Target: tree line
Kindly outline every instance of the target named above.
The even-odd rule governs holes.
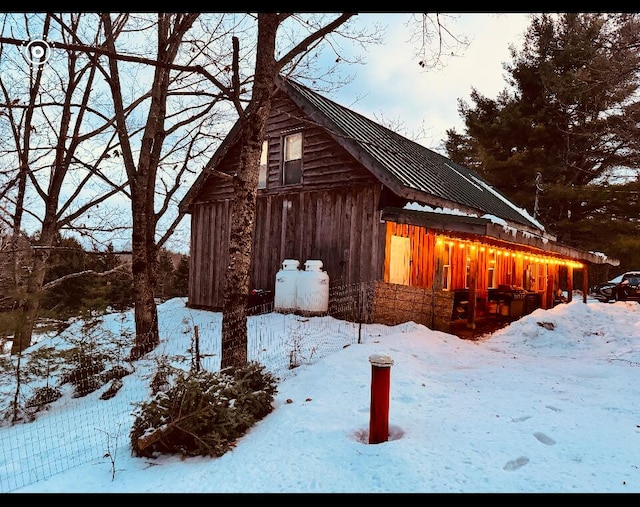
[[[110,311],[124,311],[132,308],[134,303],[130,252],[116,252],[112,244],[108,244],[105,250],[86,250],[77,239],[58,235],[52,246],[48,269],[44,281],[44,291],[40,301],[40,315],[61,320],[80,316],[87,318]],[[169,251],[163,247],[159,251],[157,269],[159,282],[156,291],[156,298],[162,300],[188,296],[189,256]],[[19,305],[7,267],[8,254],[0,250],[0,313],[6,315],[0,328],[5,332],[13,330],[7,328],[12,318],[12,314]],[[30,245],[33,238],[24,237],[20,255],[23,259],[31,253]],[[27,277],[26,271],[20,276]]]

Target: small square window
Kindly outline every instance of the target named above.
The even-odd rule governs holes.
[[[301,183],[302,177],[302,132],[298,132],[284,137],[283,178],[283,184],[288,185]]]

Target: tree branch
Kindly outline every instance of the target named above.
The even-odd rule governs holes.
[[[110,270],[103,272],[97,272],[94,270],[87,270],[79,272],[72,273],[61,277],[57,279],[47,283],[43,285],[43,289],[47,290],[57,286],[67,280],[77,278],[82,276],[91,275],[99,277],[104,277],[114,273],[118,271],[123,271],[125,270],[129,271],[130,265],[129,263],[124,263]]]

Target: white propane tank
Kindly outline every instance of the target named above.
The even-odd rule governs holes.
[[[285,259],[282,264],[282,268],[276,274],[274,300],[274,310],[281,313],[289,313],[294,312],[297,308],[297,280],[300,272],[299,267],[300,261],[293,259]]]
[[[300,313],[304,315],[320,315],[324,314],[328,311],[329,293],[329,276],[322,268],[323,264],[321,260],[307,260],[305,263],[305,270],[299,272],[297,282],[297,308]]]

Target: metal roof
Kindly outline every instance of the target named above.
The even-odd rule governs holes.
[[[444,156],[398,134],[356,112],[334,102],[293,80],[282,78],[281,86],[286,87],[292,99],[315,121],[323,125],[341,145],[353,153],[365,153],[363,164],[375,174],[397,182],[392,189],[404,197],[415,196],[417,192],[478,211],[479,217],[486,214],[544,232],[544,227],[536,221],[524,210],[511,203],[508,198],[495,189],[475,171],[458,164]]]

